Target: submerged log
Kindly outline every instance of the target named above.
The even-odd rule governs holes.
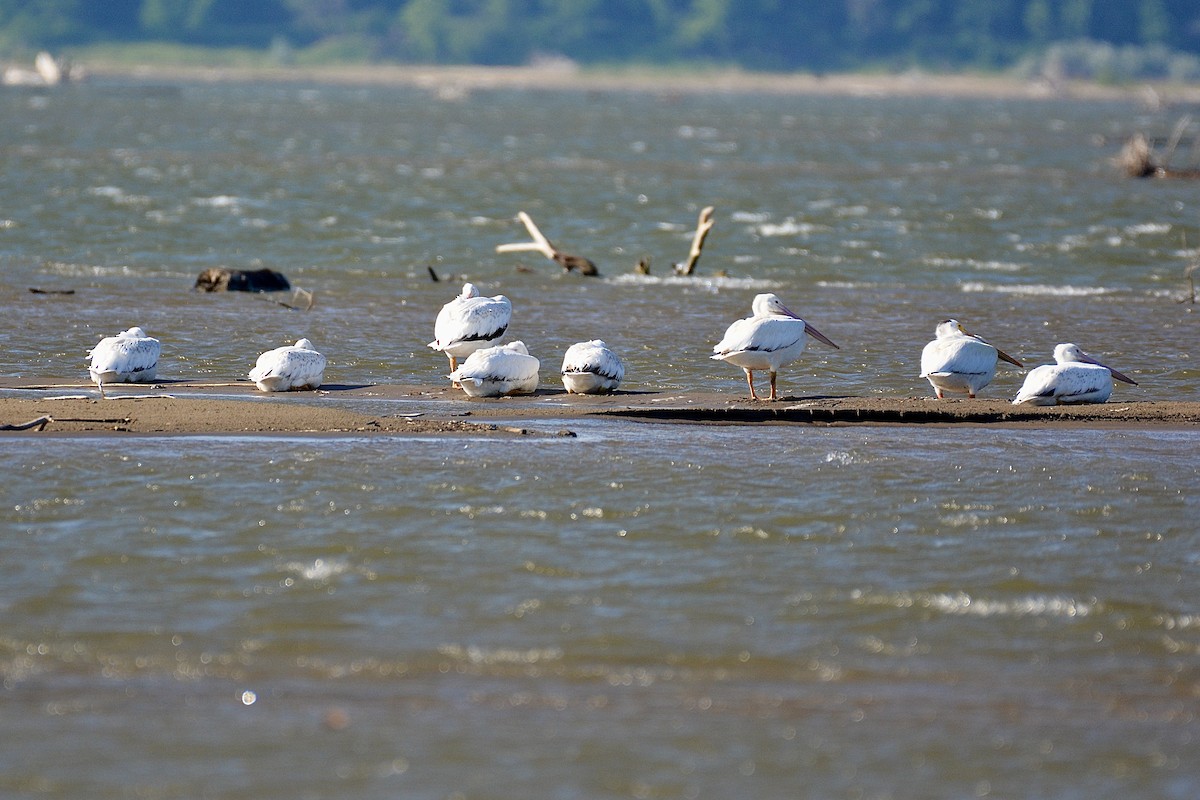
[[[197,278],[194,289],[210,292],[225,291],[264,292],[290,290],[291,286],[287,278],[281,273],[265,268],[257,270],[233,270],[226,268],[210,268],[203,271]]]

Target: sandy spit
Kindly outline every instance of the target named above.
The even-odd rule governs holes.
[[[232,384],[162,383],[151,386],[110,387],[110,398],[100,400],[92,387],[80,385],[40,386],[0,380],[0,425],[10,428],[0,435],[44,435],[48,433],[134,434],[243,434],[250,433],[428,435],[570,435],[571,420],[610,417],[690,424],[905,425],[911,424],[1165,428],[1188,429],[1200,427],[1200,403],[1144,401],[1040,408],[1013,405],[1003,400],[934,399],[930,397],[849,397],[789,396],[775,402],[755,401],[733,393],[633,391],[601,396],[571,396],[560,390],[541,390],[530,396],[474,400],[449,387],[385,385],[323,387],[320,391],[265,395],[246,382]],[[535,429],[520,426],[522,420],[539,423]],[[13,431],[45,417],[45,422]]]

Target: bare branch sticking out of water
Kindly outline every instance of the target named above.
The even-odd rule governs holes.
[[[674,265],[676,274],[683,275],[692,275],[696,265],[701,255],[702,248],[709,233],[715,224],[713,218],[714,207],[708,206],[703,209],[699,215],[688,258],[684,263]]]
[[[525,211],[520,211],[518,217],[528,231],[532,241],[528,242],[501,244],[496,247],[496,253],[527,252],[539,252],[548,259],[556,262],[567,271],[577,271],[584,276],[595,276],[599,274],[595,264],[586,258],[566,253],[556,248],[540,230]]]
[[[1189,282],[1189,294],[1178,301],[1180,304],[1185,303],[1196,304],[1196,297],[1195,274],[1200,267],[1200,261],[1185,270],[1185,275]]]
[[[293,295],[290,301],[282,301],[269,297],[264,294],[258,295],[268,302],[272,302],[290,310],[294,310],[309,311],[315,304],[315,294],[311,291],[296,287],[293,291]],[[297,301],[302,300],[303,304]]]
[[[1170,137],[1162,163],[1162,170],[1168,170],[1167,165],[1174,153],[1179,143],[1191,122],[1191,116],[1184,114],[1177,122]]]

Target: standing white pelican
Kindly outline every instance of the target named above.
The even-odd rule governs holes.
[[[321,385],[327,358],[317,351],[309,339],[303,337],[293,345],[281,347],[262,353],[258,358],[255,366],[249,373],[249,379],[254,382],[259,390],[269,392],[309,389],[316,389]]]
[[[619,385],[624,375],[624,364],[617,354],[610,349],[604,341],[598,339],[574,344],[566,351],[562,365],[561,372],[563,383],[568,393],[596,394],[614,391]]]
[[[994,376],[998,358],[1020,367],[1021,363],[978,336],[969,334],[955,318],[938,323],[935,333],[935,339],[927,344],[922,351],[920,377],[927,379],[934,389],[938,399],[942,399],[945,392],[965,392],[969,398],[975,398],[978,391],[990,384]]]
[[[149,337],[142,328],[135,326],[115,336],[104,338],[88,352],[91,357],[89,372],[92,381],[98,385],[101,397],[104,397],[104,384],[115,382],[152,382],[155,378],[161,347],[159,340]]]
[[[435,339],[427,345],[431,348],[445,353],[449,360],[451,372],[457,369],[459,358],[465,358],[477,350],[488,347],[503,336],[511,320],[512,307],[509,299],[502,295],[483,297],[472,283],[465,283],[460,295],[442,307],[435,321]]]
[[[759,399],[753,384],[753,370],[770,370],[770,400],[777,400],[776,377],[779,367],[796,359],[805,351],[807,334],[836,349],[837,345],[786,308],[778,296],[772,293],[756,295],[752,304],[753,316],[736,321],[728,327],[722,339],[714,348],[713,359],[722,360],[740,367],[745,371],[752,399]]]
[[[1137,386],[1135,381],[1089,356],[1073,343],[1060,343],[1054,349],[1055,364],[1038,366],[1029,372],[1013,403],[1043,406],[1074,403],[1105,403],[1113,391],[1113,378]]]
[[[523,342],[517,341],[504,345],[476,350],[468,356],[462,365],[449,376],[470,397],[495,397],[508,395],[533,393],[538,387],[540,363],[538,359],[530,355]]]

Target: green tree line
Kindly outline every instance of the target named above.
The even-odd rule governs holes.
[[[1004,68],[1059,41],[1087,41],[1115,47],[1158,47],[1175,53],[1200,54],[1200,4],[1193,0],[0,0],[0,53],[110,43],[161,41],[192,45],[274,48],[280,51],[339,45],[354,58],[422,63],[524,64],[543,56],[565,57],[584,65],[708,63],[740,66],[748,69],[821,71],[918,66],[938,68]]]

